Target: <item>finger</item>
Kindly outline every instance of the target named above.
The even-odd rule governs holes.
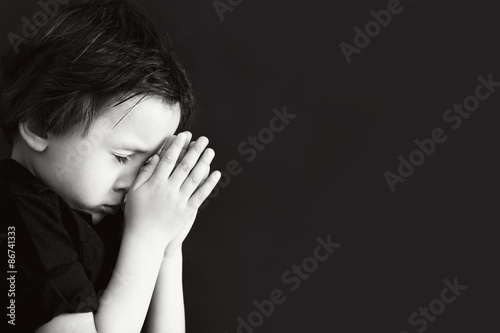
[[[159,161],[155,171],[151,178],[152,179],[156,179],[162,181],[168,179],[174,169],[180,153],[185,142],[186,134],[180,132],[169,147],[163,150]]]
[[[192,133],[188,131],[182,132],[187,135],[186,142],[181,152],[179,159],[177,162],[178,164],[182,158],[193,143],[190,143],[190,142],[192,138]],[[164,152],[173,142],[177,136],[178,135],[172,135],[166,140],[160,149],[159,153],[158,153],[160,157],[162,156],[162,152]]]
[[[194,142],[191,142],[192,137],[192,133],[190,132],[185,132],[187,136],[186,139],[185,143],[182,149],[178,159],[177,164],[181,161],[187,152]]]
[[[197,139],[193,146],[186,154],[182,160],[172,173],[171,178],[170,178],[172,182],[180,187],[191,171],[195,166],[200,156],[203,152],[208,144],[209,140],[203,136]]]
[[[134,190],[138,188],[148,181],[151,177],[155,170],[160,159],[158,155],[156,154],[150,158],[149,162],[142,167],[139,172],[131,187]]]
[[[210,167],[207,167],[205,173],[202,178],[200,183],[198,184],[197,188],[198,188],[205,182],[208,177],[210,173]]]
[[[185,180],[182,185],[180,189],[183,194],[189,197],[204,181],[210,168],[210,164],[215,156],[215,152],[211,148],[207,148],[202,155],[196,165]]]
[[[188,200],[188,206],[198,209],[206,198],[208,197],[219,181],[221,177],[221,173],[218,171],[213,171],[210,175],[200,188],[198,188]]]
[[[197,186],[195,190],[196,190],[202,186],[207,179],[210,173],[210,167],[209,165],[206,169],[205,173],[202,178],[200,183]]]
[[[160,149],[159,148],[158,154],[160,158],[162,157],[164,153],[172,143],[177,136],[178,135],[173,135],[171,136],[165,140],[163,144]]]

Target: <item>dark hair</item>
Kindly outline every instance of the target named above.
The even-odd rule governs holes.
[[[123,101],[138,95],[156,95],[170,105],[179,102],[181,110],[180,129],[188,126],[192,120],[195,105],[191,83],[183,67],[179,62],[168,36],[162,37],[150,17],[137,5],[125,0],[94,0],[90,1],[72,1],[51,18],[24,44],[20,46],[18,52],[10,48],[3,54],[0,64],[0,123],[10,143],[19,122],[29,122],[31,130],[42,135],[49,133],[60,135],[80,128],[85,136],[93,120],[100,115],[102,108],[112,101]]]

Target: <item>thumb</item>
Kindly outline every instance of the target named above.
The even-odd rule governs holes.
[[[160,159],[157,153],[150,158],[149,162],[142,166],[134,182],[131,187],[135,190],[136,189],[140,187],[148,181],[151,177],[155,170]]]

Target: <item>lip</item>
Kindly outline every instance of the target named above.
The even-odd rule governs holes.
[[[117,205],[103,205],[103,210],[108,214],[114,215],[115,214],[118,212],[121,206],[121,204]]]

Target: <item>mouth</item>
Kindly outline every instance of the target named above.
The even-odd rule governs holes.
[[[107,214],[113,215],[117,213],[120,209],[121,208],[121,204],[117,204],[119,205],[103,205],[103,209],[106,213]]]

